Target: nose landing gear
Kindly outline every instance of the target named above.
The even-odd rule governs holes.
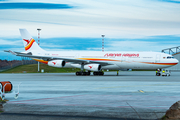
[[[156,72],[156,76],[161,76],[161,69],[157,69]]]

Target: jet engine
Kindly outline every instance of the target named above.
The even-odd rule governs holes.
[[[51,60],[53,61],[49,61],[48,64],[49,66],[56,67],[60,68],[65,66],[66,62],[62,60]]]
[[[99,64],[86,64],[88,65],[84,65],[84,69],[92,71],[100,71],[101,69],[101,65]]]

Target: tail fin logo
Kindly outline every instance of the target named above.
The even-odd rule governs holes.
[[[29,50],[35,41],[32,37],[30,40],[26,39],[22,39],[26,42],[28,43],[26,45],[25,48],[26,51]]]

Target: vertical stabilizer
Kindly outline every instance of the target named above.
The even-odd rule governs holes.
[[[43,49],[39,47],[39,46],[32,37],[26,29],[19,29],[20,31],[24,46],[26,52],[27,51],[45,51]]]

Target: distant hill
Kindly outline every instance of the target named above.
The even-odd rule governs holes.
[[[0,73],[38,73],[38,65],[36,64],[32,64],[28,65],[22,65],[8,70],[1,72]],[[42,68],[43,70],[44,68],[44,73],[60,73],[73,72],[80,71],[80,69],[74,68],[59,68],[51,67],[45,64],[40,64],[40,72]]]

